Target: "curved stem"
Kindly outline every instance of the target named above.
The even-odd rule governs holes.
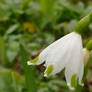
[[[92,20],[92,12],[90,12],[87,16],[83,17],[78,23],[75,28],[74,31],[75,32],[79,34],[83,34],[85,31],[85,30]]]

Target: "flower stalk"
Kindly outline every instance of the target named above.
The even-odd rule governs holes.
[[[90,13],[79,21],[74,30],[74,32],[75,32],[82,35],[85,31],[85,30],[88,26],[92,20],[92,12]]]

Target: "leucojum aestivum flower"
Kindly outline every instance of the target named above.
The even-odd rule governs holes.
[[[92,15],[92,13],[89,14],[80,20],[76,26],[74,32],[72,32],[66,35],[53,43],[43,50],[38,57],[37,57],[33,60],[28,61],[27,64],[30,65],[39,65],[43,63],[44,61],[45,63],[46,69],[44,73],[45,78],[46,77],[57,74],[58,73],[64,69],[65,69],[65,77],[67,82],[67,86],[68,85],[70,89],[74,89],[76,84],[76,80],[77,80],[79,84],[83,86],[84,85],[82,79],[84,71],[84,61],[83,50],[81,34],[85,33],[84,32],[84,29],[89,25]],[[85,48],[84,52],[88,51],[89,52],[92,48],[91,49],[92,43],[90,42],[86,49]],[[91,47],[90,45],[91,43]]]

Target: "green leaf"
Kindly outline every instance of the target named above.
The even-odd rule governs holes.
[[[6,51],[6,46],[5,42],[1,36],[0,39],[0,61],[4,64],[8,63],[7,62]]]
[[[13,24],[15,25],[10,26],[6,33],[8,35],[15,31],[19,26],[18,24]]]
[[[20,46],[19,48],[19,43],[16,41],[12,41],[8,42],[7,55],[8,60],[11,64],[12,63],[18,54],[19,52]]]
[[[41,9],[43,12],[48,14],[53,12],[53,0],[40,0],[40,5]]]
[[[22,76],[18,73],[13,70],[4,68],[5,67],[0,67],[0,92],[21,92],[23,83],[24,83],[24,79],[23,76]]]

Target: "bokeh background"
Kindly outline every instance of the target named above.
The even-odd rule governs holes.
[[[30,59],[34,59],[37,55],[38,56],[41,51],[47,46],[56,40],[69,33],[72,32],[75,26],[80,19],[86,15],[91,11],[92,11],[92,0],[0,0],[0,92],[72,92],[67,86],[66,83],[64,75],[64,71],[63,71],[56,75],[48,78],[44,78],[43,75],[45,68],[45,67],[41,65],[37,66],[29,66],[25,63]],[[82,89],[78,84],[75,91],[72,91],[75,92],[92,92],[92,57],[91,57],[88,62],[85,68],[85,79],[84,81],[85,85]],[[83,41],[83,45],[85,48],[86,43],[91,39],[92,39],[92,23],[90,23],[90,24],[86,30],[86,32],[82,35]]]

